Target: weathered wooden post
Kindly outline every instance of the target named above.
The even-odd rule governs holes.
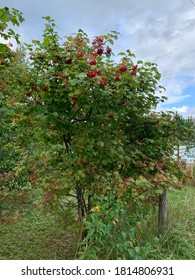
[[[159,195],[158,213],[158,230],[159,234],[164,234],[164,233],[166,229],[166,224],[167,208],[167,190],[166,188],[161,195]]]

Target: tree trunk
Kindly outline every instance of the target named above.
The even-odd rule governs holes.
[[[77,198],[78,216],[78,218],[82,225],[83,221],[83,218],[90,212],[91,208],[91,198],[90,194],[87,198],[85,197],[84,196],[84,190],[77,184],[76,190]],[[88,233],[87,229],[84,228],[82,232],[81,238],[82,240],[86,237]]]
[[[180,159],[180,146],[178,144],[177,149],[177,160],[179,163]]]
[[[165,189],[162,195],[159,195],[159,199],[158,212],[158,230],[159,234],[164,234],[164,233],[166,229],[166,222],[167,206],[167,189]]]
[[[77,202],[78,214],[78,218],[81,222],[82,221],[84,216],[85,216],[86,212],[86,208],[85,201],[83,194],[83,190],[78,186],[80,185],[77,185],[76,190]]]

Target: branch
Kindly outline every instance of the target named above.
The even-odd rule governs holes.
[[[195,8],[195,1],[193,0],[191,0],[191,2]]]
[[[92,110],[91,108],[84,118],[76,119],[71,121],[72,125],[73,124],[77,122],[83,122],[88,120],[91,115],[92,111]]]

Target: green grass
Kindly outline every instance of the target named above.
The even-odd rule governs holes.
[[[46,259],[51,260],[76,259],[80,237],[80,230],[78,222],[74,221],[74,216],[71,211],[65,214],[59,211],[60,209],[53,211],[50,210],[44,211],[36,207],[29,203],[18,204],[14,201],[14,206],[9,204],[9,211],[12,215],[11,221],[7,223],[0,223],[0,260],[33,259],[42,260]],[[144,240],[152,243],[152,251],[147,255],[147,259],[171,260],[176,259],[176,260],[195,259],[195,188],[187,188],[184,190],[170,190],[168,194],[168,203],[167,230],[164,236],[157,237],[156,226],[157,217],[154,215],[149,227],[147,227],[141,235]]]
[[[155,244],[153,244],[153,249],[152,253],[148,257],[149,259],[178,260],[195,260],[195,188],[188,188],[181,190],[170,190],[168,194],[167,224],[167,229],[165,234],[156,240]],[[152,225],[148,232],[148,239],[152,240],[152,236],[154,236],[156,220]]]
[[[0,224],[0,260],[23,260],[27,259],[34,260],[32,259],[41,260],[52,260],[75,259],[76,253],[78,248],[79,232],[79,226],[77,222],[72,219],[71,215],[64,216],[59,209],[54,211],[49,210],[45,211],[41,210],[41,209],[24,204],[24,208],[21,214],[18,213],[21,209],[13,211],[10,221],[11,222]]]

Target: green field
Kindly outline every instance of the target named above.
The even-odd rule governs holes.
[[[59,209],[44,211],[26,202],[22,204],[15,203],[10,209],[10,214],[12,211],[12,218],[10,222],[2,222],[0,230],[0,260],[32,259],[39,260],[50,259],[56,260],[69,259],[69,260],[78,258],[79,243],[80,237],[80,229],[79,224],[69,212],[64,215]],[[146,259],[195,259],[195,188],[187,188],[180,191],[174,190],[170,190],[168,196],[168,206],[167,231],[163,237],[157,236],[156,227],[156,216],[155,213],[149,227],[142,229],[139,239],[144,238],[151,243],[151,250]]]

